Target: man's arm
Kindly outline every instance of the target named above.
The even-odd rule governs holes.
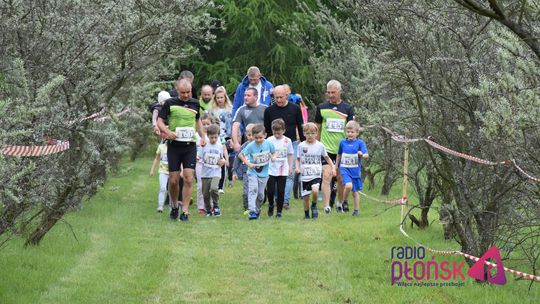
[[[305,141],[305,137],[303,132],[303,128],[302,126],[304,122],[303,123],[303,118],[302,113],[300,107],[298,107],[298,109],[296,119],[297,130],[298,138],[300,142]]]
[[[241,141],[240,136],[240,123],[235,121],[233,124],[232,131],[232,135],[231,135],[233,143],[234,150],[237,152],[240,152],[241,145],[240,144]]]
[[[176,138],[176,134],[170,130],[169,129],[165,124],[163,119],[160,117],[158,117],[157,125],[160,130],[167,135],[167,138],[172,139]]]

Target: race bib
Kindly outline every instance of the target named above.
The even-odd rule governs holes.
[[[191,127],[177,127],[176,130],[176,141],[186,142],[190,142],[192,141],[195,134],[195,129]]]
[[[211,168],[219,168],[219,164],[218,163],[221,158],[219,154],[213,153],[206,153],[205,152],[203,162],[204,160],[204,166]]]
[[[322,170],[322,166],[320,165],[316,165],[310,164],[312,165],[302,165],[301,175],[306,178],[308,177],[319,178],[321,177]]]
[[[256,153],[252,154],[253,160],[253,164],[255,164],[257,166],[262,166],[267,165],[271,157],[270,153],[267,151],[264,152]]]
[[[168,157],[166,153],[165,153],[161,155],[161,160],[162,164],[168,165]]]
[[[340,166],[344,168],[357,168],[358,166],[358,154],[349,154],[343,153],[341,159]]]
[[[332,118],[328,118],[326,121],[326,128],[328,132],[337,132],[342,133],[344,132],[345,120],[345,119]]]
[[[288,150],[285,148],[281,149],[276,149],[276,162],[283,162],[287,160],[287,154]]]

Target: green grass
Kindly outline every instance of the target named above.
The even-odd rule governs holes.
[[[157,178],[147,177],[152,158],[148,156],[135,162],[124,163],[122,172],[109,179],[105,186],[79,210],[71,213],[61,222],[47,235],[38,247],[22,248],[23,240],[15,239],[0,251],[0,303],[281,303],[536,303],[540,297],[540,284],[536,284],[528,291],[529,281],[515,281],[507,274],[508,282],[505,286],[480,285],[468,279],[463,287],[399,287],[390,285],[390,253],[392,246],[415,245],[399,233],[399,208],[384,211],[388,207],[361,199],[361,216],[355,219],[348,214],[321,215],[318,221],[304,221],[300,201],[296,200],[281,220],[265,217],[258,221],[248,221],[241,213],[241,184],[237,183],[222,196],[223,217],[219,218],[206,218],[193,213],[189,223],[171,222],[167,215],[155,213],[158,184]],[[424,232],[407,228],[410,235],[427,245],[441,249],[456,249],[459,245],[442,240],[441,227],[436,223]],[[438,256],[437,260],[451,259],[461,262],[459,257]],[[398,184],[393,194],[400,197]]]

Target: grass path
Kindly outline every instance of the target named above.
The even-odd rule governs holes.
[[[365,200],[361,201],[361,216],[355,219],[348,214],[321,215],[318,221],[304,221],[299,200],[279,219],[264,217],[258,221],[248,221],[241,213],[241,183],[237,184],[222,196],[223,216],[219,218],[206,218],[192,213],[189,223],[171,222],[166,214],[155,213],[158,179],[146,176],[152,159],[147,156],[135,162],[125,163],[121,172],[110,178],[103,188],[79,210],[73,212],[64,219],[71,225],[77,241],[67,223],[59,223],[45,238],[39,247],[22,249],[23,240],[15,240],[0,252],[0,303],[484,303],[539,303],[540,285],[536,284],[529,293],[527,281],[515,281],[509,277],[506,286],[490,286],[477,284],[468,279],[463,287],[399,287],[390,285],[390,253],[392,246],[414,245],[398,233],[399,210],[395,208],[382,212],[386,207]],[[426,231],[407,230],[417,239],[436,248],[450,249],[459,248],[455,243],[442,241],[440,228],[436,223]],[[451,258],[437,257],[438,261]]]

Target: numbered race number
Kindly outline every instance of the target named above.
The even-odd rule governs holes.
[[[328,118],[326,121],[326,128],[328,132],[337,132],[344,133],[345,119],[329,118]]]
[[[204,166],[211,168],[219,168],[219,164],[218,163],[220,159],[221,158],[219,154],[213,153],[205,153],[204,156],[203,160],[204,162]]]
[[[346,168],[354,168],[358,167],[358,154],[348,154],[344,153],[342,154],[341,163],[341,167]]]
[[[195,129],[191,127],[177,127],[176,130],[176,141],[185,142],[190,142],[192,141],[195,134]]]

